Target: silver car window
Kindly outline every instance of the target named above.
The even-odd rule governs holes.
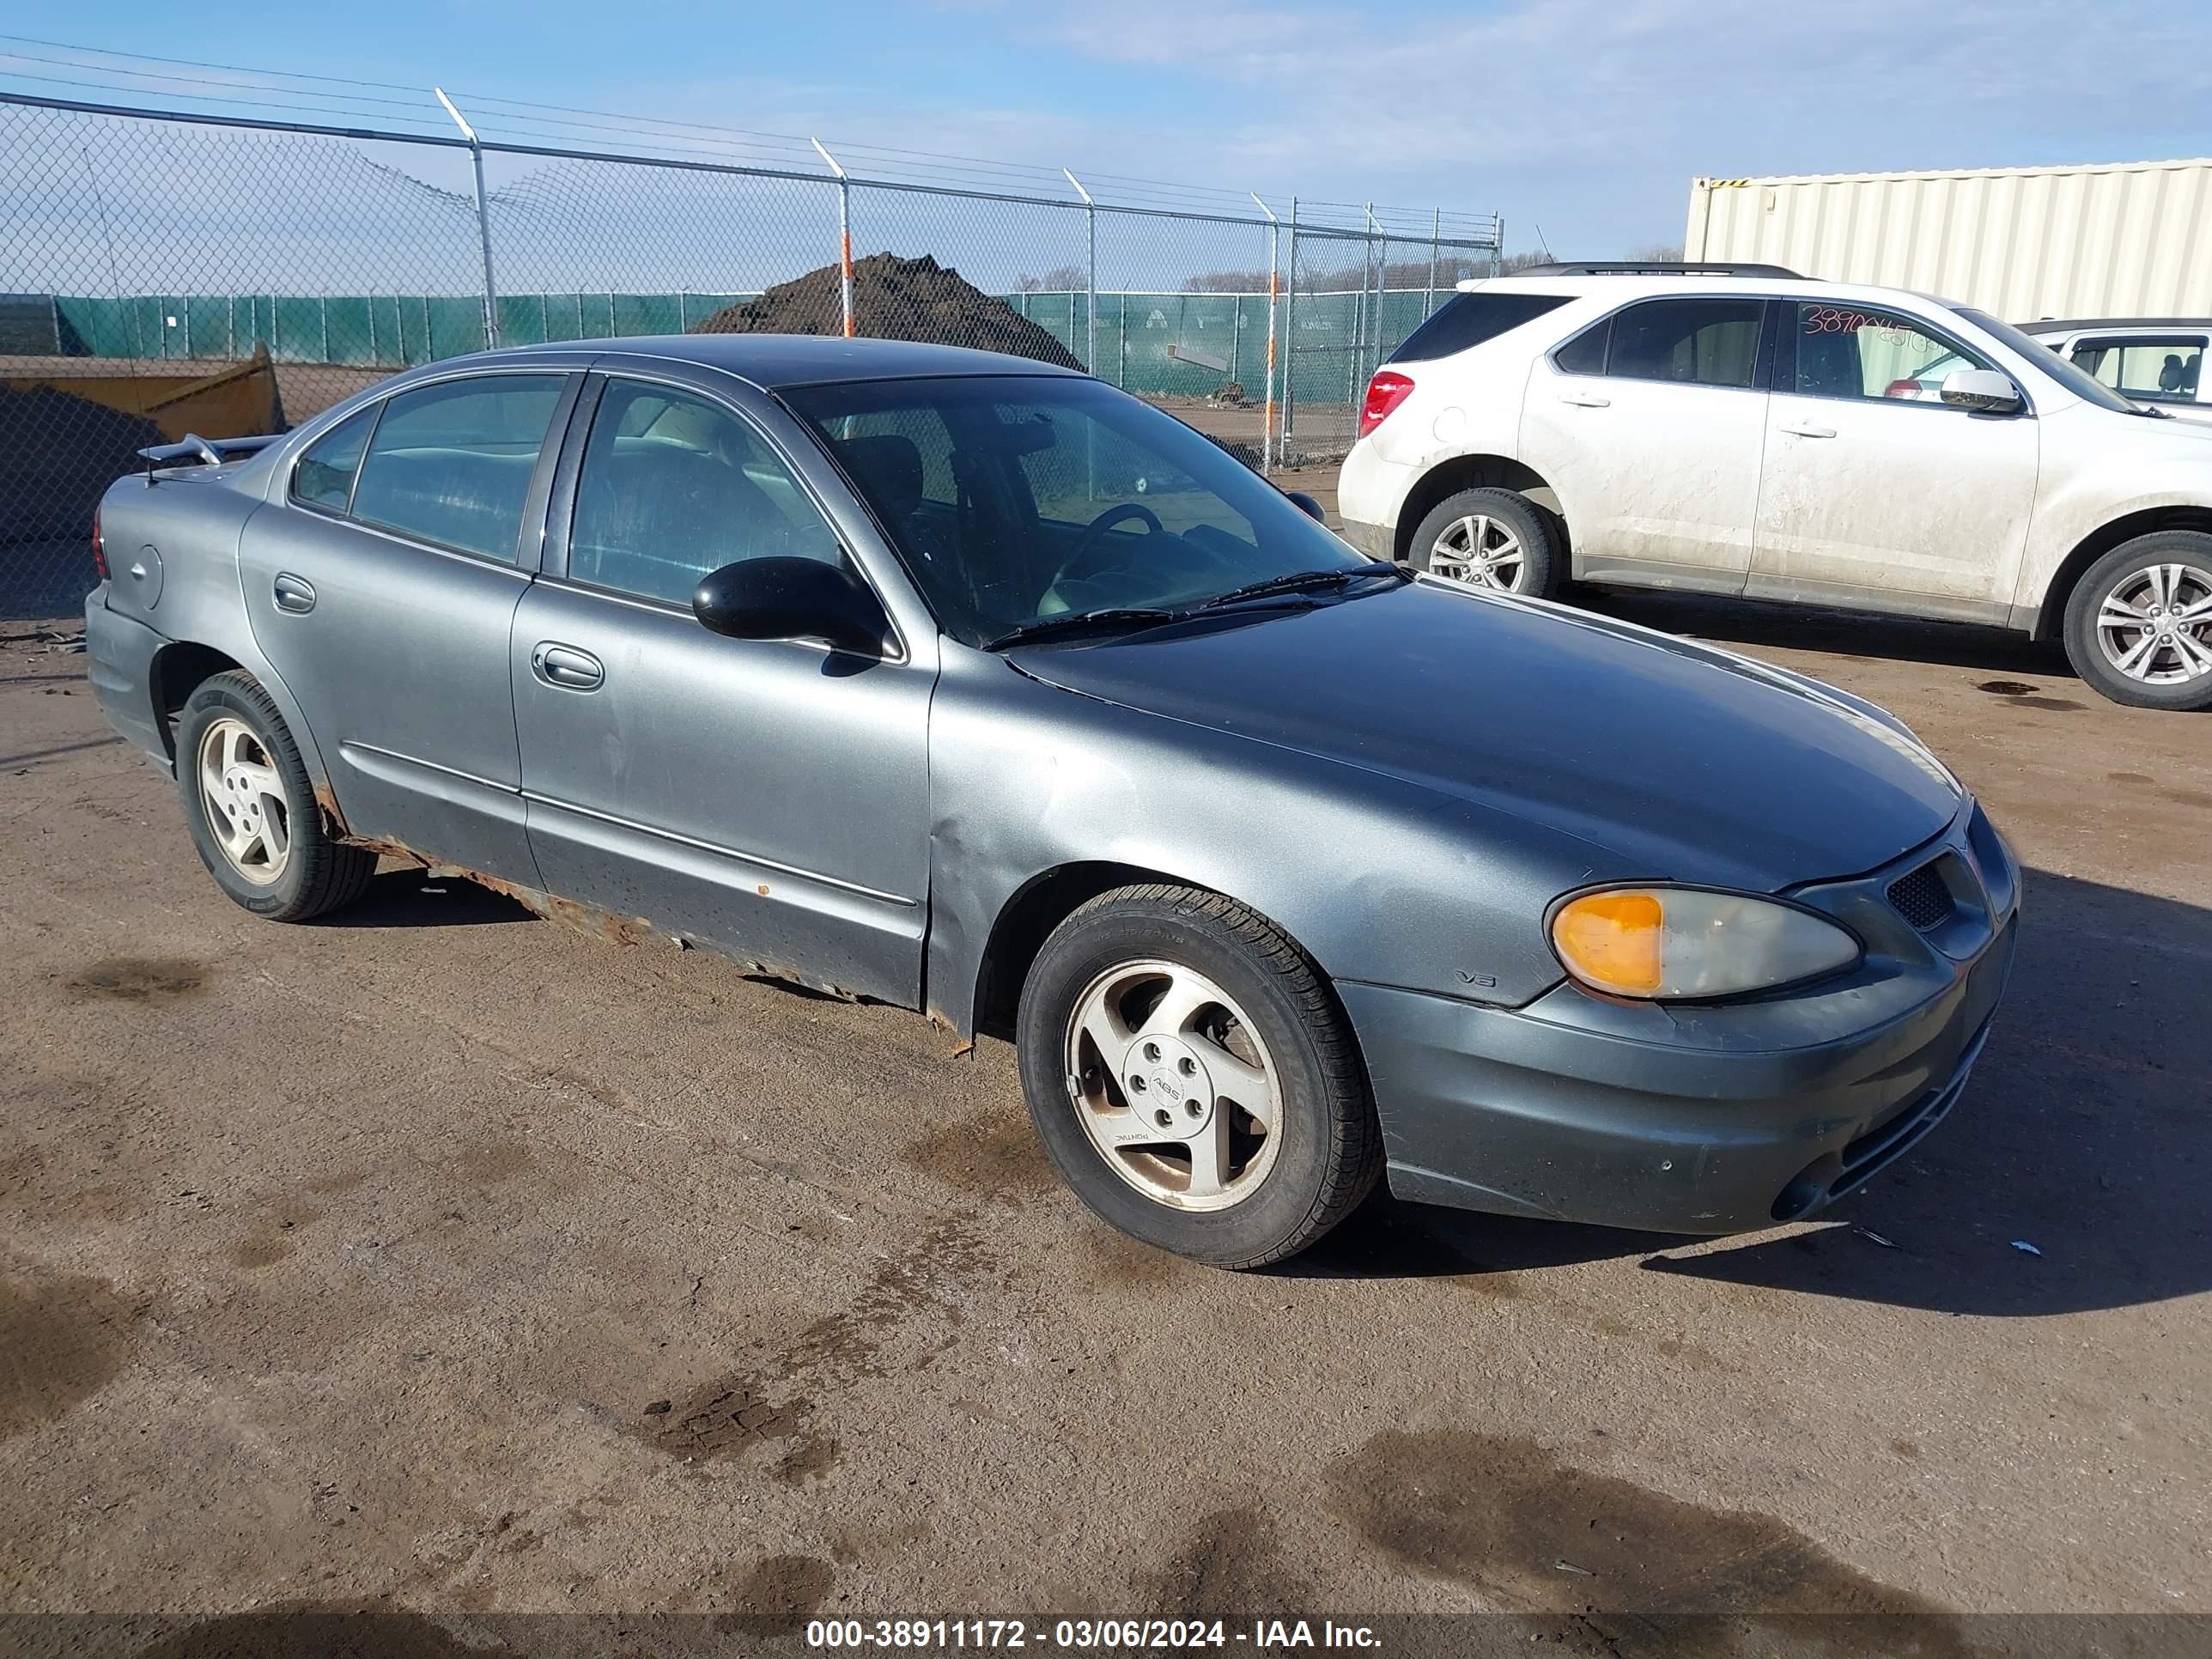
[[[295,465],[290,492],[295,501],[331,512],[343,514],[349,507],[356,477],[369,434],[381,408],[373,404],[338,423],[311,444]]]
[[[731,563],[765,556],[801,556],[836,564],[844,557],[836,536],[788,470],[750,424],[717,402],[662,384],[610,379],[595,411],[579,476],[567,573],[570,580],[685,606],[702,576]]]
[[[501,375],[441,382],[397,394],[386,402],[354,489],[351,512],[356,520],[453,549],[503,561],[514,559],[529,487],[551,417],[567,381],[564,375]]]
[[[942,625],[968,643],[979,646],[1025,623],[1078,611],[1184,606],[1261,580],[1297,573],[1358,568],[1367,562],[1240,461],[1183,422],[1088,378],[1019,375],[921,379],[792,388],[783,398],[814,429],[888,533]]]

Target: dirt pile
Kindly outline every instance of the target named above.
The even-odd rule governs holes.
[[[862,337],[939,343],[1006,353],[1068,368],[1083,367],[1055,337],[997,298],[985,294],[928,255],[909,260],[885,252],[854,261],[854,329]],[[720,311],[694,325],[694,332],[766,332],[833,336],[842,331],[841,270],[830,264],[768,290],[751,301]]]

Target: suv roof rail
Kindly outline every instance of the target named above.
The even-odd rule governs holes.
[[[1799,272],[1773,264],[1735,262],[1628,261],[1552,262],[1526,267],[1509,274],[1539,276],[1632,274],[1674,275],[1717,275],[1802,280]]]

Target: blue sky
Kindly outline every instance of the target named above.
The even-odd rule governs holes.
[[[1786,7],[1759,0],[1492,0],[1492,3],[1287,4],[1109,0],[1069,7],[1042,0],[818,0],[811,6],[544,0],[524,6],[388,0],[372,7],[191,9],[122,0],[76,10],[0,0],[0,33],[143,52],[427,87],[871,144],[1264,191],[1504,214],[1511,246],[1533,245],[1539,224],[1553,251],[1595,257],[1680,240],[1692,176],[2136,160],[2203,153],[2204,66],[2212,61],[2212,7],[2199,0],[1969,0]],[[70,70],[16,62],[20,72],[69,78]]]

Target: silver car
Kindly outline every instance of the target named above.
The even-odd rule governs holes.
[[[623,939],[680,939],[815,986],[923,1010],[957,1031],[1009,1035],[1042,1146],[1085,1202],[1138,1238],[1223,1267],[1275,1261],[1326,1233],[1383,1176],[1399,1196],[1518,1214],[1715,1234],[1808,1215],[1895,1158],[1951,1109],[1982,1043],[2012,959],[2019,873],[1999,836],[1958,781],[1892,716],[1804,678],[1638,628],[1369,561],[1190,428],[1086,376],[984,354],[885,342],[719,336],[489,353],[405,374],[271,441],[175,447],[107,492],[94,535],[112,572],[87,605],[93,679],[109,720],[176,777],[189,830],[215,881],[250,911],[301,922],[360,897],[381,854],[453,869]]]

